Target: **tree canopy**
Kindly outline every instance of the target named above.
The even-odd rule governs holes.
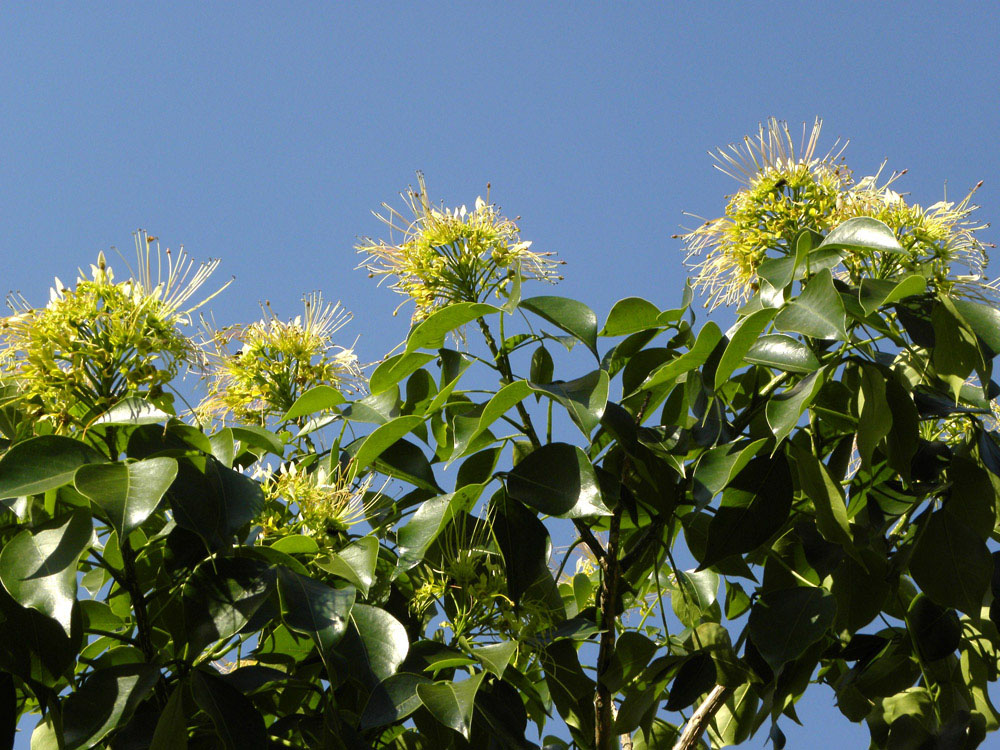
[[[681,301],[619,300],[602,321],[588,305],[531,283],[557,283],[562,262],[522,239],[518,226],[486,198],[455,209],[432,203],[423,180],[382,215],[391,237],[361,240],[362,265],[413,306],[412,326],[404,342],[369,369],[335,338],[350,316],[313,294],[291,320],[266,307],[260,321],[216,330],[200,319],[214,265],[160,252],[156,239],[139,232],[132,275],[120,282],[104,255],[70,287],[57,281],[44,307],[17,297],[0,330],[0,745],[36,713],[32,750],[258,748],[715,748],[767,736],[779,750],[805,691],[826,690],[847,722],[866,722],[874,749],[975,748],[1000,724],[987,690],[1000,670],[1000,445],[993,363],[1000,350],[1000,295],[984,276],[987,257],[970,198],[922,207],[895,191],[898,174],[855,177],[837,149],[819,156],[819,122],[797,148],[785,125],[774,120],[717,159],[739,182],[721,214],[681,236],[693,275]],[[698,295],[730,321],[695,324]],[[184,374],[202,377],[194,405]]]

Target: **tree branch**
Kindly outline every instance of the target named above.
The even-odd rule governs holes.
[[[692,715],[686,724],[678,740],[673,747],[673,750],[693,750],[696,746],[711,720],[724,703],[731,693],[731,689],[722,685],[716,685]]]

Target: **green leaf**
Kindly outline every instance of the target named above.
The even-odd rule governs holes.
[[[772,395],[768,400],[765,409],[767,422],[778,443],[788,436],[797,424],[805,409],[809,406],[823,384],[822,370],[816,370],[802,379],[792,387],[779,394]]]
[[[416,691],[422,703],[438,721],[469,739],[471,728],[475,696],[486,673],[481,672],[461,682],[437,682],[433,684],[421,684],[416,686]]]
[[[888,434],[892,427],[893,419],[886,396],[886,380],[881,370],[875,366],[866,364],[861,367],[859,403],[859,419],[857,437],[857,445],[863,469],[870,467],[873,452],[881,440]]]
[[[617,301],[612,308],[600,335],[609,337],[626,335],[651,328],[659,327],[658,318],[661,312],[653,303],[638,297],[629,297]]]
[[[338,406],[346,401],[343,395],[336,389],[328,385],[318,385],[311,388],[299,396],[282,418],[282,422],[290,421]]]
[[[434,312],[410,331],[406,344],[405,354],[421,349],[439,349],[443,344],[448,333],[481,317],[500,312],[500,308],[488,304],[467,302],[459,302],[448,305]]]
[[[423,423],[423,418],[415,415],[398,417],[376,428],[361,444],[352,463],[352,476],[356,476],[398,440]]]
[[[551,355],[544,345],[540,345],[532,354],[529,371],[529,380],[538,385],[545,385],[551,382],[554,374],[554,363]]]
[[[98,417],[91,423],[95,425],[137,425],[161,423],[169,419],[171,415],[161,410],[145,399],[138,397],[128,397],[120,401]]]
[[[158,668],[147,664],[119,664],[94,671],[83,686],[68,696],[63,707],[63,739],[66,750],[94,747],[112,730],[125,724],[138,705],[149,692],[160,677]]]
[[[317,541],[313,537],[300,534],[281,537],[269,546],[273,549],[289,555],[296,554],[314,554],[319,552],[319,546]]]
[[[653,371],[640,386],[640,390],[649,390],[658,386],[675,381],[679,376],[704,364],[716,346],[722,338],[722,333],[717,324],[710,320],[700,331],[694,345],[688,352],[665,363]]]
[[[991,351],[995,355],[1000,353],[1000,311],[993,306],[969,300],[952,299],[952,303],[955,308],[976,334]]]
[[[743,365],[744,359],[759,339],[761,335],[776,314],[776,310],[772,308],[766,308],[757,311],[742,319],[733,333],[720,359],[716,369],[714,381],[714,389],[718,390],[727,382],[734,371]]]
[[[596,345],[597,333],[597,315],[586,305],[575,300],[556,296],[538,296],[521,300],[519,307],[533,312],[584,343],[599,359]]]
[[[917,584],[933,601],[942,606],[954,607],[976,619],[980,616],[983,598],[993,576],[993,560],[985,543],[979,535],[953,513],[942,510],[932,513],[919,535],[910,560],[910,571]]]
[[[796,237],[794,254],[765,260],[760,265],[757,272],[758,276],[766,281],[776,290],[784,290],[793,280],[801,278],[808,270],[817,271],[823,266],[816,266],[805,262],[812,251],[816,240],[819,237],[809,230],[804,230]],[[830,265],[837,265],[833,261]],[[836,261],[840,261],[837,255]]]
[[[391,387],[407,377],[430,361],[436,358],[437,354],[411,351],[398,354],[388,358],[378,365],[370,377],[368,385],[370,393],[379,393]]]
[[[438,496],[425,501],[417,510],[407,524],[397,531],[398,560],[397,573],[409,570],[421,562],[426,551],[456,513],[470,511],[486,484],[475,484],[462,487],[454,492]]]
[[[785,371],[807,374],[819,368],[820,362],[810,348],[805,344],[789,336],[782,334],[770,334],[759,337],[752,345],[744,357],[746,362]]]
[[[267,564],[251,558],[220,558],[203,561],[188,579],[182,591],[185,630],[188,646],[187,658],[194,660],[206,647],[235,636],[264,604],[274,590],[275,574]]]
[[[884,223],[876,219],[868,217],[856,217],[847,220],[832,230],[820,244],[820,248],[839,248],[874,251],[884,253],[896,253],[903,252],[903,248],[898,241],[892,229]]]
[[[210,546],[219,547],[231,543],[231,537],[241,528],[257,517],[264,504],[264,494],[258,482],[221,464],[213,456],[188,456],[177,461],[178,473],[167,494],[177,525],[201,536]]]
[[[703,616],[709,613],[713,604],[717,601],[717,596],[720,579],[718,574],[711,570],[691,571],[679,572],[675,591],[671,596],[671,604],[675,614],[681,622],[688,626],[696,625]]]
[[[383,609],[363,604],[356,604],[351,611],[350,618],[360,639],[360,648],[351,649],[350,659],[360,665],[379,682],[394,674],[407,655],[409,644],[405,628],[397,619]]]
[[[23,606],[34,609],[59,623],[68,636],[71,631],[71,620],[77,587],[77,566],[81,555],[95,540],[89,512],[77,511],[67,517],[61,525],[49,529],[33,532],[27,529],[21,531],[0,549],[0,581],[13,599]]]
[[[314,562],[317,566],[352,583],[367,597],[370,588],[374,581],[374,573],[378,557],[379,545],[378,539],[373,536],[367,536],[352,542],[336,553],[332,553],[329,557],[319,559]]]
[[[433,492],[441,492],[430,464],[420,447],[409,441],[400,438],[381,451],[378,456],[371,461],[371,467],[382,474],[411,483],[415,486]],[[349,455],[355,455],[365,443],[369,436],[364,436],[345,446],[344,451]]]
[[[817,339],[828,339],[847,340],[847,334],[845,329],[846,315],[843,302],[834,286],[832,276],[829,270],[825,269],[811,278],[802,293],[778,313],[773,323],[777,330],[795,332]]]
[[[817,526],[822,536],[828,541],[840,545],[849,552],[853,551],[853,540],[848,521],[847,510],[842,487],[832,479],[825,465],[808,448],[793,441],[793,448],[800,485],[806,497],[811,500],[816,512]]]
[[[466,454],[476,439],[509,410],[529,395],[533,390],[527,381],[519,380],[503,387],[479,410],[474,410],[468,415],[457,415],[454,420],[455,438],[455,449],[449,459],[449,463]]]
[[[550,443],[535,450],[517,464],[507,476],[506,483],[507,491],[510,496],[547,515],[573,518],[611,514],[603,504],[596,473],[590,461],[580,448],[566,443]]]
[[[531,388],[535,391],[554,399],[565,408],[574,422],[587,438],[598,425],[606,407],[609,393],[609,376],[604,370],[597,370],[581,377],[570,381],[557,381],[546,384],[530,383]]]
[[[282,567],[277,567],[277,586],[282,608],[282,618],[286,626],[291,630],[309,635],[314,639],[324,660],[342,637],[347,627],[347,618],[355,605],[355,587],[335,588]]]
[[[11,447],[0,460],[0,498],[13,498],[37,494],[70,484],[78,468],[83,465],[108,462],[106,458],[89,446],[72,438],[55,435],[46,435],[27,440]]]
[[[263,718],[250,700],[221,679],[195,669],[191,674],[190,682],[195,702],[210,718],[223,745],[226,750],[267,750],[267,734]]]
[[[178,469],[177,461],[173,458],[161,457],[127,463],[93,464],[80,467],[76,472],[74,482],[76,489],[104,511],[120,538],[125,538],[151,515],[176,477]]]
[[[183,699],[183,686],[179,683],[174,689],[158,719],[149,750],[187,750],[188,744],[187,719],[184,712]]]
[[[922,659],[933,661],[946,657],[958,648],[961,640],[962,626],[954,610],[945,609],[937,605],[929,597],[919,593],[911,602],[906,614],[906,622]]]
[[[932,310],[931,317],[935,338],[935,344],[932,351],[933,364],[938,373],[950,386],[953,397],[957,403],[962,388],[967,378],[982,361],[975,335],[968,330],[946,299],[941,299]]]
[[[359,720],[359,729],[364,730],[400,722],[420,707],[421,701],[416,691],[418,685],[429,685],[432,681],[425,676],[404,672],[391,675],[381,682],[371,693]]]
[[[859,301],[867,317],[883,306],[899,301],[908,297],[924,293],[926,289],[926,279],[919,275],[911,275],[899,280],[863,279],[859,289]]]
[[[492,530],[502,555],[507,579],[507,594],[517,606],[525,596],[554,604],[553,609],[558,609],[563,605],[547,565],[552,545],[547,529],[534,513],[501,490],[494,495],[489,506],[489,517]]]
[[[807,648],[825,635],[833,623],[837,608],[835,599],[823,589],[814,587],[797,587],[765,592],[752,607],[748,625],[750,638],[765,661],[777,672],[782,665],[799,657]]]
[[[715,747],[724,747],[728,745],[740,744],[747,740],[754,729],[758,700],[757,696],[749,683],[745,683],[736,688],[717,711],[713,719],[709,724],[707,732]]]
[[[485,668],[494,674],[501,679],[510,661],[517,649],[517,641],[505,641],[473,649],[472,655],[480,661]]]
[[[234,438],[242,442],[244,450],[251,446],[266,452],[270,452],[279,457],[283,455],[285,444],[283,439],[271,431],[257,425],[244,425],[232,428]]]
[[[729,556],[751,551],[768,540],[787,520],[793,496],[791,476],[787,460],[783,452],[770,457],[760,456],[750,461],[723,492],[721,505],[709,524],[707,546],[699,570],[704,569]]]
[[[678,711],[688,707],[700,696],[711,690],[716,684],[716,669],[714,661],[707,652],[698,652],[687,658],[680,668],[669,691],[669,696],[665,706],[666,711]]]
[[[698,461],[693,477],[692,493],[699,508],[707,506],[710,501],[729,484],[733,476],[739,473],[759,451],[764,444],[768,442],[768,438],[761,438],[753,442],[741,441],[716,447],[706,451]]]

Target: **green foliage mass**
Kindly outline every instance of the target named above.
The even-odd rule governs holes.
[[[836,156],[814,157],[816,131],[798,157],[780,123],[770,122],[739,160],[742,186],[721,218],[686,236],[697,275],[677,307],[632,297],[616,302],[603,324],[585,303],[553,295],[523,296],[521,282],[554,280],[548,255],[530,252],[515,224],[482,200],[473,212],[432,207],[423,189],[410,195],[403,242],[365,241],[368,263],[417,306],[408,339],[364,378],[351,351],[333,343],[344,314],[311,296],[303,316],[192,334],[189,299],[211,269],[158,286],[149,283],[150,238],[139,235],[140,278],[118,283],[103,261],[71,290],[59,284],[48,307],[19,306],[3,326],[0,489],[0,746],[33,723],[32,749],[339,748],[695,748],[772,740],[778,749],[805,691],[826,690],[848,722],[867,722],[873,748],[975,748],[1000,725],[987,688],[1000,677],[1000,456],[992,366],[1000,347],[1000,316],[967,204],[910,205],[876,178],[854,179]],[[694,289],[706,292],[710,303],[741,302],[730,328],[695,324]],[[203,375],[204,399],[180,411],[170,385],[188,368]]]

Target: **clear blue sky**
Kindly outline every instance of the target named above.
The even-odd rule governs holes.
[[[212,306],[219,324],[256,318],[258,300],[270,299],[280,314],[295,314],[301,294],[318,288],[357,314],[344,334],[365,361],[374,361],[406,334],[408,314],[388,318],[399,299],[354,270],[356,237],[382,231],[370,212],[384,200],[395,204],[417,169],[425,171],[432,198],[470,206],[490,180],[493,195],[538,249],[555,250],[568,264],[560,294],[585,299],[602,317],[617,298],[635,294],[672,307],[686,277],[676,233],[686,210],[704,216],[717,214],[734,183],[713,170],[705,151],[736,140],[772,114],[796,124],[822,116],[826,143],[849,137],[848,162],[863,175],[888,158],[890,168],[911,170],[897,186],[925,205],[948,194],[958,199],[981,178],[987,182],[977,196],[984,219],[1000,215],[1000,70],[994,52],[1000,5],[993,3],[795,3],[755,4],[504,4],[502,10],[475,4],[194,4],[9,4],[0,13],[0,133],[1,287],[21,290],[30,301],[43,303],[54,274],[66,279],[112,244],[130,251],[132,229],[145,227],[172,248],[182,243],[195,258],[222,257],[220,279],[235,275],[236,283]],[[791,748],[863,747],[868,732],[849,725],[827,706],[833,694],[823,691],[799,710],[809,730],[784,725]]]

